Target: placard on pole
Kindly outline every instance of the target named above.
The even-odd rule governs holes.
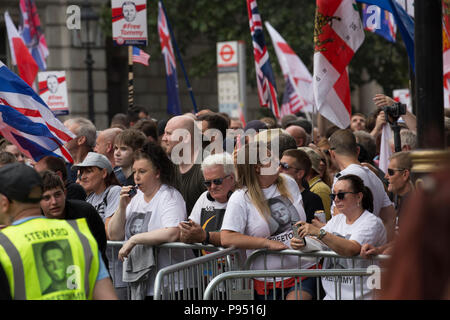
[[[128,108],[132,107],[134,103],[134,83],[132,53],[132,46],[147,46],[148,37],[147,36],[147,15],[146,0],[112,0],[112,19],[113,41],[115,45],[122,46],[129,46],[128,51],[128,67],[129,71],[128,82]]]

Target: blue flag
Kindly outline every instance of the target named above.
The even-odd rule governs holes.
[[[178,87],[178,82],[176,68],[176,62],[172,44],[166,16],[162,7],[161,2],[159,2],[158,21],[158,31],[160,39],[161,47],[165,62],[166,74],[166,81],[168,102],[167,103],[167,110],[168,114],[177,115],[181,115],[181,107],[179,98]]]
[[[391,42],[396,42],[396,35],[397,27],[393,15],[388,11],[384,10],[377,6],[373,5],[362,4],[363,23],[364,29],[372,32],[381,36],[387,40]]]
[[[415,73],[414,47],[414,21],[400,5],[394,0],[355,0],[358,2],[365,3],[371,5],[376,5],[385,10],[389,11],[394,15],[395,21],[401,34],[406,47],[412,69]]]

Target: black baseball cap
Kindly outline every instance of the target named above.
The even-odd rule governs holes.
[[[42,199],[43,189],[43,183],[41,177],[34,168],[24,164],[15,162],[17,163],[7,164],[0,168],[0,193],[12,200],[15,200],[22,203],[37,203]]]

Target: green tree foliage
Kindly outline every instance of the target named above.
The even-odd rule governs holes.
[[[164,0],[168,16],[190,77],[191,78],[201,77],[216,70],[216,41],[244,40],[246,44],[247,64],[247,78],[250,85],[255,86],[255,72],[252,46],[245,0]],[[407,87],[409,78],[408,67],[408,60],[405,47],[399,35],[397,43],[393,44],[379,36],[366,31],[366,38],[363,44],[357,52],[350,65],[350,79],[352,87],[376,80],[383,88],[387,94],[391,94],[393,89]],[[314,19],[316,6],[314,0],[258,0],[258,7],[263,21],[269,21],[272,25],[283,37],[302,60],[312,74],[314,47],[313,41]],[[148,9],[148,30],[150,51],[155,58],[160,51],[157,24],[158,6],[157,1],[147,1]],[[268,48],[273,69],[277,74],[282,75],[269,34],[265,30],[265,37]],[[107,35],[111,35],[111,17],[109,4],[102,9],[102,23],[103,29]],[[194,45],[203,49],[193,54],[191,50]],[[368,79],[362,76],[364,70],[368,71]],[[281,93],[285,88],[278,88]]]

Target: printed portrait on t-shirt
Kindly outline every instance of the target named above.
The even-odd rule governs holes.
[[[148,224],[152,213],[150,212],[145,213],[141,212],[133,212],[130,216],[129,218],[128,216],[126,222],[125,227],[125,231],[126,239],[128,239],[134,235],[139,233],[146,232],[148,228]]]
[[[68,240],[59,240],[55,241],[50,241],[31,244],[32,245],[40,286],[42,296],[53,292],[62,291],[70,289],[74,289],[73,287],[69,288],[69,286],[76,286],[77,284],[68,283],[68,278],[71,273],[70,266],[73,266],[73,259],[71,249]]]
[[[299,220],[299,215],[297,211],[290,200],[282,196],[278,196],[268,200],[268,204],[270,208],[271,212],[271,216],[268,220],[270,232],[272,236],[276,235],[292,230],[291,223]]]

